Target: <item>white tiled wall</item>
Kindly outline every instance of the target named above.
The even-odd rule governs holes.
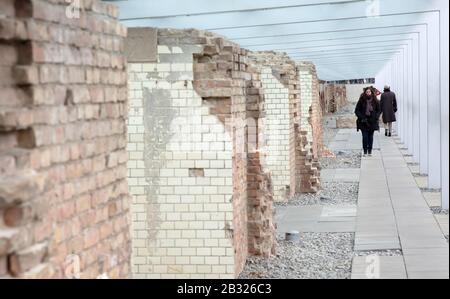
[[[312,105],[313,99],[313,91],[312,93],[313,85],[313,77],[309,71],[299,71],[300,83],[300,87],[301,119],[301,123],[300,125],[303,130],[308,132],[307,136],[308,140],[313,140],[313,130],[312,126],[308,120],[310,117],[309,111]]]
[[[216,116],[210,114],[208,108],[202,105],[202,100],[195,92],[192,85],[193,69],[192,55],[187,55],[182,47],[159,46],[158,55],[173,55],[175,63],[139,64],[129,63],[129,119],[128,123],[129,141],[128,147],[129,157],[129,186],[133,196],[132,213],[133,247],[132,270],[135,278],[234,278],[234,251],[232,241],[226,233],[225,227],[232,227],[233,212],[231,200],[233,191],[232,180],[232,144],[231,139],[224,126]],[[203,169],[204,177],[193,177],[190,168]],[[187,59],[180,64],[181,57]]]
[[[274,189],[274,201],[282,201],[286,199],[286,186],[290,186],[290,132],[289,89],[284,86],[272,73],[271,67],[263,67],[261,71],[261,79],[264,90],[266,118],[265,119],[265,130],[264,139],[266,145],[265,149],[266,153],[265,166],[271,174],[272,182]]]

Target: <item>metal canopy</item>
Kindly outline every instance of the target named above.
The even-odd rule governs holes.
[[[449,169],[440,165],[448,165],[449,147],[448,87],[449,75],[448,61],[449,43],[448,34],[449,4],[447,0],[357,0],[351,1],[333,0],[186,0],[121,0],[112,2],[120,7],[120,19],[127,27],[193,28],[209,30],[224,36],[250,50],[275,50],[285,52],[298,61],[310,61],[316,64],[320,80],[335,81],[368,78],[375,78],[377,87],[381,88],[387,82],[398,92],[400,109],[397,132],[413,156],[414,161],[420,163],[420,172],[428,175],[428,188],[442,188],[443,206],[448,208],[449,199]]]
[[[274,50],[287,53],[297,60],[309,60],[317,65],[319,76],[325,80],[338,80],[374,77],[397,53],[409,45],[415,35],[419,34],[418,26],[426,26],[426,18],[438,12],[437,1],[421,0],[404,1],[374,0],[339,1],[283,0],[229,0],[225,1],[191,0],[186,1],[170,0],[161,1],[127,0],[113,2],[120,7],[122,22],[129,27],[192,28],[205,29],[223,35],[250,50]],[[358,55],[357,59],[351,59],[345,63],[335,63],[331,73],[326,66],[331,63],[344,61],[345,57],[352,57]],[[376,63],[370,63],[370,68],[363,62],[371,58],[376,58]],[[328,54],[343,53],[345,50],[347,55],[334,56]],[[367,50],[367,56],[360,55]],[[324,55],[312,55],[319,53]]]

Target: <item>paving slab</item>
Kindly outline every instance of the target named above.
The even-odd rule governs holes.
[[[407,275],[403,258],[402,256],[382,256],[372,255],[370,256],[354,257],[352,265],[352,279],[406,279]]]
[[[335,172],[334,177],[334,181],[337,182],[359,182],[360,178],[360,169],[336,169]]]
[[[427,188],[428,186],[428,177],[425,177],[421,176],[419,177],[415,177],[415,179],[416,183],[419,188]]]
[[[355,232],[356,228],[356,206],[347,205],[330,207],[317,205],[311,206],[289,207],[277,207],[276,214],[277,228],[278,232],[283,233],[293,230],[296,230],[300,232],[325,232],[334,233]]]
[[[422,194],[424,197],[427,203],[430,207],[440,207],[441,205],[441,193],[439,192],[422,192]]]
[[[404,254],[399,257],[392,257],[392,263],[386,262],[385,269],[391,269],[393,273],[381,271],[381,277],[390,277],[394,279],[405,278],[448,278],[449,251],[448,244],[443,235],[444,230],[448,232],[448,215],[433,215],[429,207],[440,203],[440,194],[434,193],[422,194],[421,190],[425,185],[426,177],[419,176],[413,176],[412,172],[421,170],[410,166],[415,161],[408,155],[408,151],[402,143],[397,144],[395,139],[377,135],[376,139],[380,147],[380,154],[362,160],[359,187],[359,192],[355,239],[355,251],[370,250],[401,249]],[[365,279],[364,266],[361,258],[355,258],[352,274],[352,279]],[[382,256],[380,260],[385,260]]]

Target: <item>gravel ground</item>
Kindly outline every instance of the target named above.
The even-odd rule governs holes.
[[[360,151],[338,151],[336,154],[336,158],[321,158],[320,161],[322,169],[338,169],[357,168],[361,168],[361,163],[362,155]]]
[[[426,177],[428,176],[423,174],[417,173],[412,173],[413,177]]]
[[[441,207],[432,207],[430,208],[433,213],[433,214],[438,215],[449,215],[449,210],[442,209]]]
[[[407,166],[418,166],[421,164],[417,163],[407,163]]]
[[[443,191],[440,189],[435,189],[425,188],[421,188],[419,189],[423,192],[433,193],[437,193]]]
[[[350,279],[352,266],[354,237],[354,233],[302,233],[300,243],[284,241],[285,235],[278,234],[277,256],[267,259],[260,257],[249,257],[244,270],[239,278],[245,279]],[[276,203],[275,206],[292,206],[319,205],[334,206],[344,204],[357,204],[359,183],[324,182],[320,191],[316,194],[302,194],[286,203]],[[336,158],[324,158],[320,160],[322,169],[355,168],[361,168],[361,151],[342,152],[336,153]],[[324,126],[324,142],[327,146],[340,130]],[[345,110],[342,114],[349,114]],[[353,106],[348,109],[353,110]]]
[[[302,233],[300,243],[296,243],[284,241],[284,235],[278,235],[277,256],[269,259],[265,259],[260,257],[250,257],[243,272],[239,278],[244,279],[350,279],[353,253],[354,234],[350,233],[330,234],[332,233]]]
[[[330,182],[322,183],[322,188],[318,193],[314,194],[301,194],[285,203],[276,203],[277,206],[296,206],[319,205],[326,205],[333,206],[345,204],[356,204],[358,199],[359,183],[350,183]]]
[[[403,254],[402,250],[385,250],[381,251],[358,251],[353,254],[356,256],[367,256],[371,255],[386,256],[402,256]]]

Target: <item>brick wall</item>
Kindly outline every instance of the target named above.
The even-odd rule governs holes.
[[[265,166],[271,174],[274,191],[274,199],[277,201],[283,201],[287,199],[290,194],[290,161],[289,157],[290,153],[289,141],[290,135],[289,102],[289,92],[288,88],[284,87],[272,73],[272,68],[268,67],[262,67],[261,74],[264,91],[266,111],[265,121],[267,128],[264,135],[265,147],[267,154]]]
[[[0,4],[0,213],[0,277],[43,278],[78,277],[78,267],[82,278],[94,278],[102,274],[112,277],[129,277],[129,199],[126,178],[126,130],[127,98],[125,62],[122,52],[126,29],[117,22],[118,11],[115,7],[96,1],[82,1],[79,18],[66,18],[67,3],[62,0],[15,0],[2,0]]]
[[[133,205],[133,270],[135,277],[170,278],[233,278],[242,271],[248,253],[257,254],[267,247],[265,234],[273,235],[274,231],[267,222],[267,218],[272,219],[272,208],[265,203],[272,200],[269,191],[263,197],[250,194],[249,187],[266,182],[248,172],[247,105],[246,96],[252,76],[248,73],[246,59],[247,51],[210,33],[194,30],[175,30],[157,29],[157,63],[139,63],[129,62],[130,116],[129,172],[131,192],[134,196]],[[271,217],[252,212],[263,204],[262,210]],[[253,196],[255,200],[247,200]],[[266,232],[260,233],[263,228]]]
[[[299,123],[300,109],[299,86],[298,73],[294,62],[285,54],[273,52],[255,52],[250,54],[252,62],[262,75],[262,84],[265,101],[264,99],[266,114],[265,121],[267,126],[265,130],[264,139],[264,151],[267,156],[264,163],[267,170],[271,175],[274,189],[274,197],[275,201],[286,201],[290,197],[295,195],[299,190],[300,181],[299,179],[298,158],[296,149],[297,137],[295,130],[295,125]]]
[[[348,104],[347,98],[346,85],[342,84],[329,84],[324,82],[320,82],[319,86],[320,90],[320,100],[322,112],[325,114],[331,113],[335,113]]]
[[[301,137],[299,148],[302,154],[302,158],[306,160],[301,164],[307,166],[302,168],[301,183],[301,188],[302,192],[316,192],[320,186],[320,167],[319,160],[323,147],[322,109],[321,108],[319,90],[319,82],[314,64],[307,62],[301,62],[298,66],[300,82],[301,115],[299,128]]]
[[[246,81],[247,125],[248,134],[247,161],[247,180],[248,222],[247,226],[248,230],[248,249],[250,254],[270,257],[276,253],[276,226],[274,218],[274,210],[273,206],[274,198],[272,176],[265,166],[268,154],[265,150],[265,138],[267,127],[267,108],[260,70],[250,63],[247,70],[251,75],[251,80]]]
[[[233,242],[228,230],[233,227],[232,138],[219,118],[215,116],[194,89],[194,53],[201,53],[206,40],[194,32],[189,36],[180,32],[158,30],[157,54],[159,63],[129,63],[130,112],[129,129],[129,174],[130,190],[133,195],[133,273],[136,278],[217,278],[234,277],[235,270]]]

